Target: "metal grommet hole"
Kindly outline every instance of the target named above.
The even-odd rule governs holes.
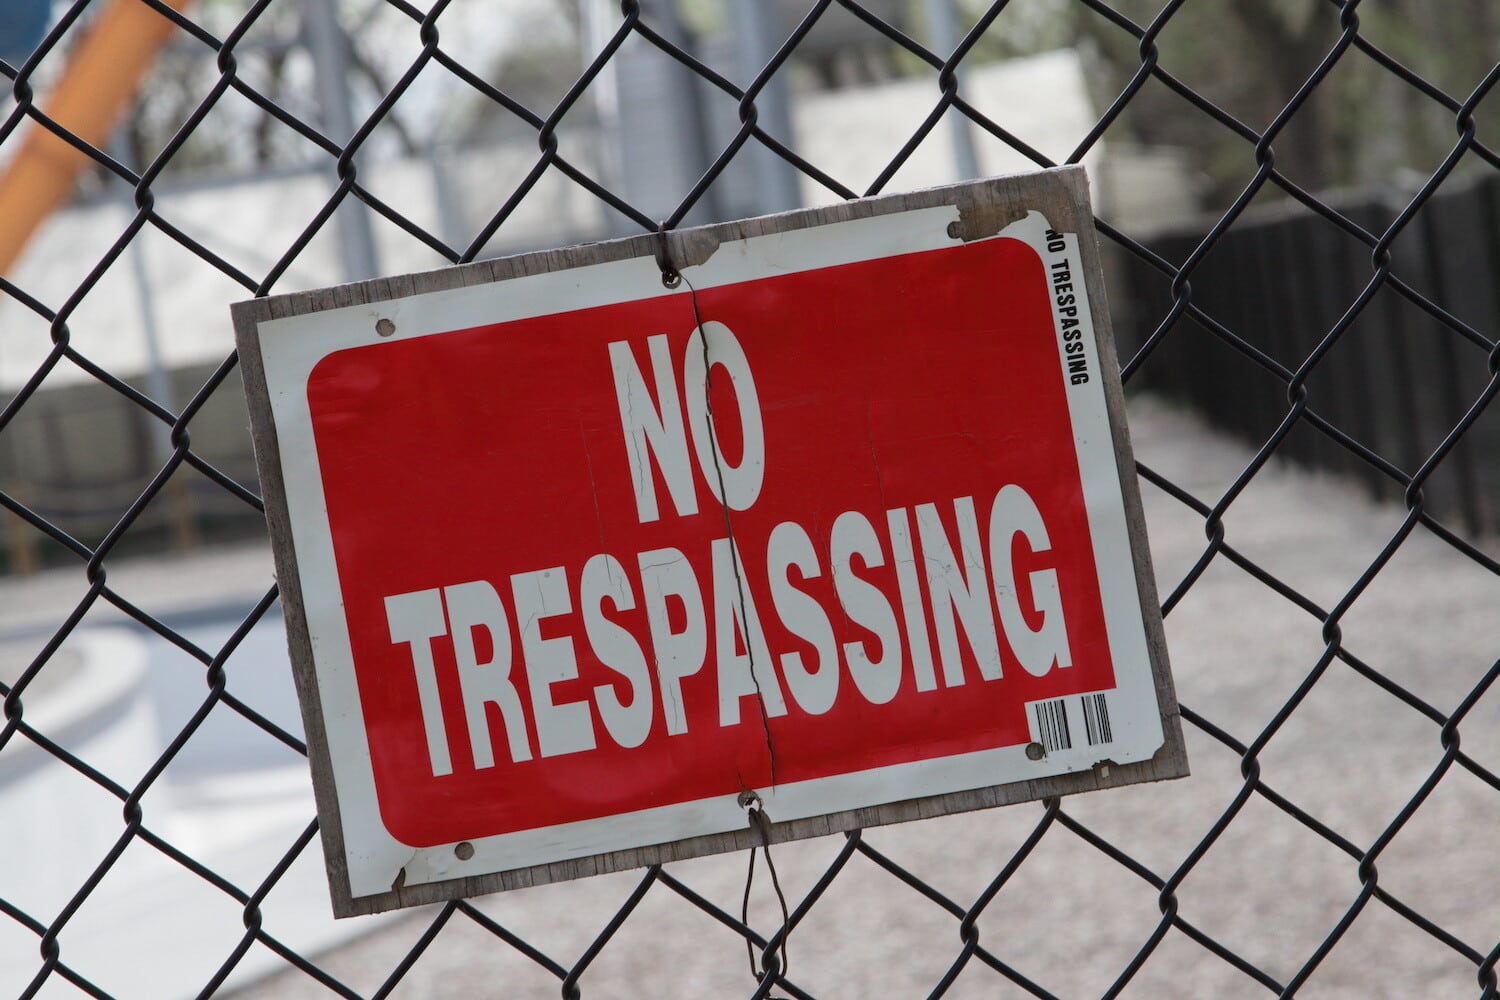
[[[462,861],[470,860],[474,856],[475,850],[471,842],[465,841],[457,844],[454,849],[455,856]]]
[[[673,289],[679,287],[682,282],[682,278],[680,274],[673,272],[664,272],[661,277],[662,283],[666,288]]]
[[[1033,761],[1041,760],[1045,755],[1045,750],[1042,744],[1038,742],[1031,742],[1026,746],[1025,751],[1027,758]]]
[[[376,333],[382,337],[387,337],[391,336],[395,333],[396,329],[394,322],[387,318],[381,318],[376,322],[375,327]]]

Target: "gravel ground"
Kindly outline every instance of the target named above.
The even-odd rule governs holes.
[[[1298,992],[1302,998],[1440,998],[1479,996],[1474,963],[1376,899],[1359,909],[1363,885],[1357,860],[1259,795],[1249,796],[1216,839],[1208,839],[1242,791],[1241,757],[1194,725],[1186,727],[1192,778],[1065,799],[1062,813],[1165,879],[1204,846],[1175,889],[1180,918],[1285,985],[1347,914],[1359,916]],[[1500,791],[1457,766],[1449,769],[1394,837],[1391,823],[1442,765],[1439,725],[1336,660],[1259,753],[1261,780],[1359,850],[1382,844],[1372,869],[1379,886],[1481,955],[1500,937]],[[976,921],[981,944],[1057,997],[1099,997],[1152,937],[1162,917],[1156,888],[1056,822]],[[1466,698],[1500,656],[1500,579],[1418,527],[1341,618],[1343,647],[1416,698],[1448,714]],[[1321,621],[1220,556],[1172,609],[1165,622],[1180,701],[1243,744],[1252,742],[1283,707],[1325,651]],[[790,939],[791,978],[819,998],[925,997],[963,950],[957,919],[861,855],[854,855]],[[1337,605],[1401,525],[1403,509],[1373,502],[1349,484],[1272,463],[1233,504],[1224,520],[1226,542],[1326,611]],[[586,969],[583,996],[601,998],[748,996],[754,988],[740,938],[658,883]],[[1045,815],[1039,803],[870,830],[864,840],[962,906],[971,905]],[[392,998],[557,997],[559,980],[461,912],[445,922]],[[476,909],[567,967],[577,961],[641,881],[641,873],[618,874],[477,899]],[[1137,458],[1211,505],[1249,460],[1249,452],[1164,404],[1137,401],[1130,414]],[[161,610],[209,599],[252,602],[271,577],[266,553],[252,549],[112,567],[110,582]],[[1268,989],[1173,928],[1147,958],[1121,995],[1140,998],[1269,997]],[[376,991],[442,912],[432,908],[406,916],[316,960],[361,995]],[[1147,484],[1144,499],[1159,588],[1171,594],[1206,549],[1202,518]],[[76,574],[0,582],[0,632],[55,623],[86,587]],[[738,913],[746,875],[744,855],[673,864],[670,874],[727,911]],[[774,848],[781,884],[794,905],[835,862],[846,840],[832,837]],[[1500,691],[1490,689],[1459,727],[1463,750],[1492,772],[1500,772]],[[964,968],[947,997],[990,998],[1029,995],[975,960]],[[291,968],[234,996],[294,1000],[335,995]],[[751,922],[768,934],[781,919],[762,867],[755,883]]]

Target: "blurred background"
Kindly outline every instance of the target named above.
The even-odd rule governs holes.
[[[743,938],[763,947],[781,918],[759,895],[750,926],[737,922],[742,857],[335,926],[327,902],[229,318],[230,302],[474,260],[1081,161],[1088,168],[1152,540],[1195,775],[1187,782],[786,847],[787,879],[811,914],[795,941],[815,957],[774,988],[796,996],[1494,996],[1500,877],[1492,852],[1500,810],[1500,407],[1495,406],[1500,289],[1500,11],[1488,0],[819,0],[8,0],[0,5],[0,892],[0,996],[194,996],[257,984],[265,996],[565,995],[580,980],[589,995],[752,995],[772,989],[744,970]],[[687,956],[670,945],[713,933],[724,938]],[[988,952],[969,939],[983,913]]]
[[[730,156],[743,116],[734,88],[749,86],[811,9],[807,2],[648,1],[638,9],[671,54],[633,31],[601,62],[622,22],[618,7],[602,0],[457,0],[432,11],[392,2],[184,0],[178,24],[142,0],[72,4],[11,0],[0,18],[0,42],[17,76],[0,153],[0,270],[23,296],[0,296],[0,391],[14,393],[42,375],[38,392],[0,435],[0,482],[77,538],[101,538],[170,453],[165,422],[93,378],[86,363],[47,363],[56,341],[50,309],[64,308],[69,347],[174,412],[192,399],[229,350],[227,302],[258,290],[280,292],[639,232],[643,217],[688,226],[1080,159],[1089,167],[1099,218],[1179,265],[1222,213],[1248,194],[1247,216],[1198,263],[1194,303],[1219,315],[1287,295],[1318,313],[1310,324],[1280,323],[1266,337],[1319,337],[1369,277],[1372,244],[1455,147],[1457,106],[1493,68],[1499,15],[1483,0],[1431,5],[1392,1],[1357,7],[1358,43],[1303,95],[1298,94],[1341,36],[1338,3],[1172,3],[1159,26],[1153,1],[1015,0],[996,9],[973,0],[830,4],[754,94],[755,121],[791,158],[753,138]],[[1444,197],[1407,225],[1393,252],[1410,261],[1401,278],[1470,324],[1492,321],[1495,301],[1463,267],[1493,265],[1493,163],[1476,148],[1443,181]],[[198,539],[258,532],[258,513],[185,469],[121,543],[193,545]],[[254,469],[233,375],[193,419],[195,452],[247,488]],[[1144,343],[1178,297],[1157,266],[1114,252],[1116,316],[1125,345]],[[1496,525],[1494,467],[1461,451],[1433,485],[1448,514],[1473,528]],[[1423,420],[1379,379],[1346,377],[1333,395],[1369,398],[1420,439]],[[24,571],[67,556],[31,531],[9,531],[0,543],[0,567]],[[1442,390],[1473,391],[1453,358],[1412,359],[1398,331],[1391,360]],[[965,108],[941,107],[940,70],[909,46],[947,57],[963,42],[955,70]],[[1487,230],[1459,259],[1434,259],[1449,219]],[[1168,347],[1141,380],[1191,394],[1194,380],[1168,373],[1180,353]],[[86,132],[98,155],[85,155],[35,121],[55,104],[61,125]],[[1389,448],[1413,472],[1431,444],[1391,428]],[[1403,329],[1429,320],[1382,287],[1378,310]],[[1367,238],[1329,227],[1290,187],[1338,208]],[[1338,403],[1374,446],[1380,419],[1353,398]],[[1319,282],[1295,283],[1315,269],[1352,291],[1315,303]],[[1494,101],[1478,101],[1468,116],[1481,137],[1495,119]],[[1234,426],[1259,404],[1238,399],[1214,418]],[[1282,390],[1268,381],[1245,390],[1279,408]],[[1274,145],[1258,152],[1257,137],[1275,123]],[[424,22],[440,44],[424,56]]]
[[[1338,61],[1283,121],[1277,115],[1298,94],[1341,35],[1338,4],[1272,2],[1171,4],[1144,61],[1137,33],[1151,27],[1158,5],[1017,0],[996,10],[972,0],[830,4],[754,95],[755,123],[790,154],[789,159],[753,138],[721,165],[741,126],[740,102],[731,88],[748,86],[802,21],[810,4],[648,1],[639,7],[672,54],[633,32],[602,62],[621,23],[618,7],[602,0],[496,0],[442,4],[427,21],[441,47],[423,56],[424,10],[382,0],[179,3],[189,21],[176,24],[144,1],[59,5],[12,0],[0,21],[0,43],[21,74],[0,153],[0,265],[13,286],[52,309],[65,305],[69,344],[85,358],[177,411],[223,360],[231,341],[224,304],[253,291],[286,291],[639,232],[642,218],[694,225],[1080,159],[1090,170],[1099,218],[1176,264],[1248,190],[1248,217],[1199,264],[1194,301],[1213,313],[1257,308],[1272,293],[1319,312],[1311,324],[1280,323],[1266,337],[1319,336],[1348,302],[1314,302],[1317,284],[1297,280],[1314,269],[1354,291],[1368,279],[1371,241],[1343,237],[1285,189],[1313,195],[1378,237],[1450,153],[1460,133],[1454,110],[1494,66],[1498,14],[1484,0],[1435,7],[1413,1],[1359,6],[1357,47]],[[165,423],[92,377],[86,365],[46,362],[54,348],[53,319],[17,296],[0,296],[0,391],[16,392],[46,368],[39,392],[0,435],[0,482],[79,539],[100,538],[158,470],[168,451]],[[1495,225],[1493,166],[1475,150],[1443,180],[1446,194],[1407,226],[1394,252],[1411,260],[1403,278],[1469,323],[1489,322],[1496,305],[1458,261],[1432,259],[1446,220],[1484,220],[1487,244],[1462,256],[1486,268]],[[259,530],[258,513],[183,469],[128,542],[185,544]],[[254,477],[234,379],[192,421],[195,451],[247,488]],[[1175,294],[1137,254],[1113,253],[1120,336],[1137,346],[1158,326]],[[1495,463],[1478,463],[1463,449],[1434,484],[1449,514],[1472,527],[1494,528]],[[942,106],[939,69],[890,36],[897,33],[943,58],[964,42],[955,70],[969,112]],[[0,565],[24,571],[65,555],[31,532],[10,532]],[[112,164],[84,155],[30,119],[55,104]],[[1395,360],[1443,390],[1476,386],[1444,358]],[[1339,379],[1334,395],[1368,396],[1396,417],[1403,396],[1378,380]],[[1380,289],[1398,328],[1428,321]],[[1409,471],[1430,442],[1390,439]],[[1166,350],[1139,384],[1168,377],[1176,351]],[[1469,116],[1481,137],[1496,102],[1478,102]],[[1215,419],[1233,426],[1256,401],[1239,400]],[[1357,399],[1340,402],[1350,419],[1373,425]],[[1256,135],[1278,125],[1270,152],[1257,152]],[[1258,183],[1262,165],[1275,165],[1277,183]]]

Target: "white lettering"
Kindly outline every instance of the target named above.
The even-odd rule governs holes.
[[[622,747],[633,748],[642,744],[648,736],[654,714],[654,704],[648,667],[640,646],[630,632],[604,615],[603,604],[607,599],[616,610],[633,610],[635,600],[622,565],[612,556],[601,554],[593,557],[585,564],[580,581],[580,594],[585,632],[592,650],[601,663],[629,681],[631,696],[629,705],[621,703],[615,685],[599,685],[594,688],[594,696],[600,717],[613,740]]]
[[[877,568],[885,564],[878,538],[868,519],[857,511],[842,513],[835,521],[831,531],[831,568],[837,596],[849,620],[875,634],[879,642],[881,655],[877,661],[871,658],[869,645],[864,642],[848,642],[843,645],[845,658],[856,686],[864,697],[873,704],[883,704],[892,700],[899,689],[901,679],[902,651],[895,613],[881,590],[853,572],[852,559],[857,555],[866,568]]]
[[[387,597],[384,602],[392,643],[410,643],[421,712],[432,772],[435,777],[453,773],[430,640],[448,634],[440,593],[436,588],[411,593]]]
[[[699,467],[710,489],[719,501],[733,510],[744,511],[754,504],[762,487],[765,468],[765,440],[758,394],[743,347],[726,325],[712,321],[702,325],[689,341],[684,360],[684,395]],[[732,380],[743,432],[743,452],[738,466],[729,465],[717,443],[717,430],[710,421],[708,380],[713,364],[725,368]]]
[[[899,591],[917,691],[922,692],[934,690],[937,686],[929,636],[911,539],[908,513],[904,507],[887,511],[887,522],[892,544],[892,560],[896,571]]]
[[[1006,638],[1024,669],[1035,676],[1044,676],[1055,664],[1060,668],[1071,667],[1071,656],[1056,570],[1051,568],[1033,571],[1029,576],[1033,604],[1042,619],[1034,632],[1028,626],[1016,592],[1012,548],[1016,534],[1024,537],[1034,553],[1050,551],[1050,541],[1041,515],[1033,500],[1022,487],[1013,484],[1003,487],[997,494],[990,518],[990,560],[993,567],[994,592]]]
[[[817,600],[793,586],[788,571],[794,566],[804,579],[816,579],[822,575],[816,552],[806,531],[794,522],[783,522],[772,529],[767,548],[767,569],[773,605],[782,624],[793,634],[811,644],[816,652],[817,667],[809,670],[800,651],[783,653],[780,663],[793,698],[802,709],[812,715],[821,715],[831,708],[837,696],[840,674],[836,640],[828,616]]]
[[[721,727],[740,723],[740,701],[745,697],[759,694],[768,716],[786,715],[785,702],[748,585],[742,585],[736,568],[743,565],[737,549],[728,538],[712,542],[712,572],[720,715]],[[740,653],[737,637],[742,637],[745,653]]]
[[[980,674],[986,681],[1002,678],[998,640],[975,511],[971,496],[954,500],[962,563],[955,556],[934,504],[924,504],[916,507],[916,516],[945,685],[949,687],[962,685],[965,681],[955,625],[955,611],[975,656]]]
[[[449,619],[466,719],[476,769],[495,766],[485,706],[490,703],[499,706],[506,731],[512,762],[530,761],[531,753],[523,708],[510,677],[512,649],[508,618],[498,595],[491,583],[481,580],[443,588],[443,596]],[[492,648],[491,658],[482,664],[477,660],[473,630],[484,627],[490,637]]]
[[[608,346],[622,427],[640,523],[657,521],[659,514],[650,457],[655,457],[677,513],[684,516],[697,513],[697,500],[688,453],[686,432],[666,336],[658,334],[648,338],[648,347],[660,408],[656,407],[628,342],[612,342]]]
[[[578,670],[571,637],[563,636],[547,639],[541,637],[541,625],[544,619],[569,613],[572,609],[564,568],[554,568],[511,576],[511,583],[533,713],[541,757],[550,757],[596,748],[596,737],[588,701],[553,702],[551,686],[556,683],[578,679]]]
[[[650,633],[664,716],[669,734],[678,735],[688,732],[688,723],[681,690],[681,680],[698,672],[705,662],[707,643],[705,612],[700,588],[692,568],[683,553],[676,549],[669,548],[639,554],[639,561],[646,615]],[[685,621],[682,631],[674,632],[670,625],[668,599],[675,598],[684,607]]]

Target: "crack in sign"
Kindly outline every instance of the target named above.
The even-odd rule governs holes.
[[[712,380],[712,361],[694,284],[678,270],[676,275],[688,288],[695,326],[693,334],[701,344],[704,364],[703,389],[705,401],[704,420],[717,486],[717,494],[723,516],[731,564],[736,586],[740,620],[751,679],[756,692],[756,701],[769,759],[770,783],[773,788],[777,785],[776,755],[755,655],[755,641],[751,631],[757,621],[749,615],[737,542],[735,538],[719,449],[714,414]],[[774,670],[774,666],[767,664],[767,668]]]

